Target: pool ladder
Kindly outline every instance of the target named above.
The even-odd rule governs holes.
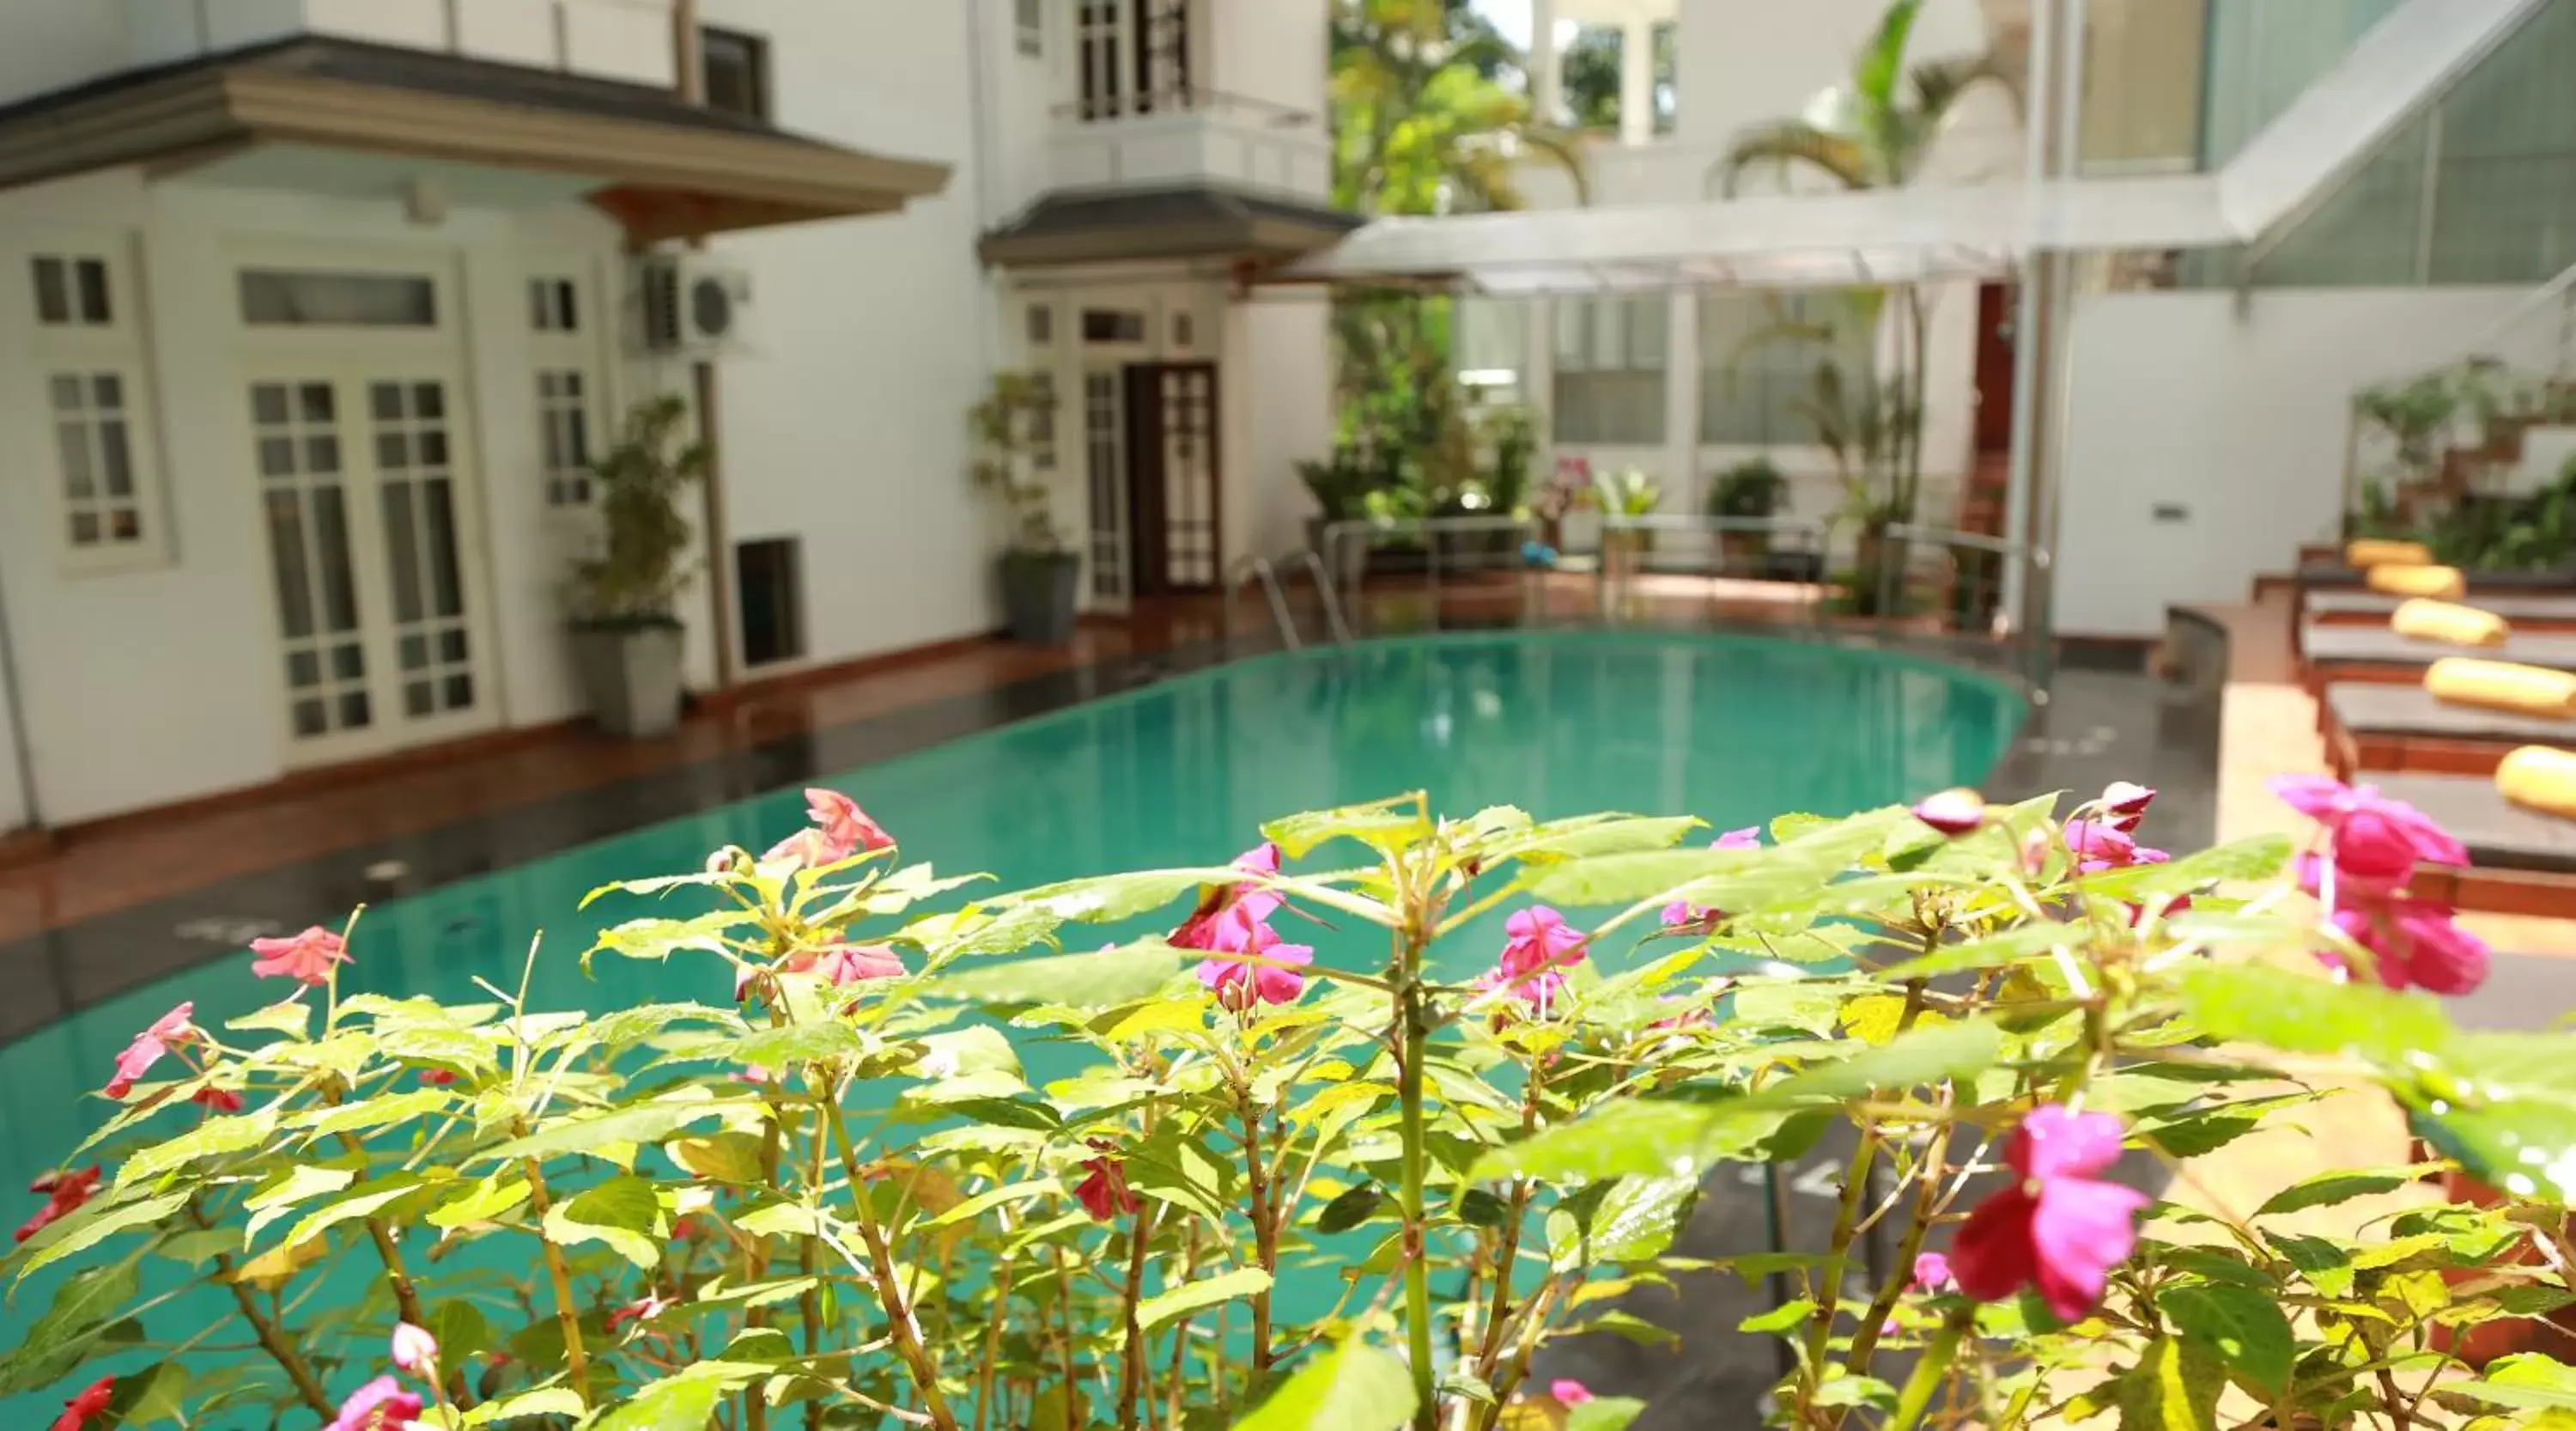
[[[1297,650],[1304,644],[1287,603],[1279,575],[1279,564],[1266,557],[1252,556],[1238,560],[1230,570],[1221,614],[1223,633],[1230,642],[1234,634],[1237,597],[1243,587],[1255,581],[1260,583],[1277,631],[1287,649]],[[1302,567],[1314,582],[1322,604],[1327,632],[1334,642],[1345,645],[1353,639],[1336,590],[1323,560],[1309,547],[1280,560],[1292,568]]]

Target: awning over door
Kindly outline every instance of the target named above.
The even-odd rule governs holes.
[[[1030,267],[1114,261],[1150,261],[1223,257],[1277,263],[1312,253],[1344,238],[1362,224],[1358,216],[1322,204],[1203,182],[1162,187],[1059,191],[1047,194],[1009,222],[985,235],[978,249],[986,264]]]
[[[620,221],[638,242],[893,210],[946,186],[948,166],[874,154],[796,136],[743,117],[702,109],[654,87],[320,36],[304,36],[110,77],[0,108],[0,190],[128,163],[182,171],[271,146],[344,151],[569,176],[588,200]]]

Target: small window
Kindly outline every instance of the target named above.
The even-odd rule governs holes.
[[[52,374],[48,384],[69,544],[76,553],[142,549],[146,542],[135,438],[129,413],[128,384],[122,374],[113,372],[71,372]]]
[[[39,324],[49,327],[108,327],[114,324],[107,264],[102,258],[43,255],[31,259]]]
[[[785,537],[741,542],[737,547],[736,570],[745,664],[754,667],[801,658],[805,648],[801,603],[801,562],[799,538]]]
[[[1018,54],[1029,57],[1042,57],[1044,52],[1044,0],[1015,0],[1015,24]]]
[[[540,278],[530,281],[533,330],[543,333],[576,333],[580,331],[577,286],[572,279]]]
[[[1050,304],[1034,304],[1027,311],[1027,339],[1032,346],[1043,347],[1052,345],[1054,311]]]
[[[768,42],[761,37],[713,28],[700,29],[704,101],[707,108],[765,122],[771,119],[770,71]]]
[[[1083,342],[1090,344],[1140,344],[1146,341],[1146,320],[1141,310],[1084,309],[1081,316]]]
[[[576,368],[542,370],[537,374],[544,477],[548,506],[556,508],[584,508],[591,504],[595,492],[589,429],[589,395],[584,373]]]
[[[238,275],[242,321],[253,326],[390,328],[435,328],[438,322],[435,283],[428,277],[331,271],[290,271],[245,269]]]
[[[1195,336],[1194,316],[1186,311],[1172,315],[1172,344],[1177,349],[1187,350],[1194,346]]]

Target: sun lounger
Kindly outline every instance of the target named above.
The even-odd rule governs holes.
[[[2556,622],[2564,629],[2576,629],[2576,592],[2548,593],[2512,590],[2482,593],[2474,583],[2463,604],[2491,612],[2520,628],[2547,629]],[[2405,598],[2362,590],[2321,590],[2307,594],[2303,616],[2309,623],[2384,625]]]
[[[2522,745],[2576,745],[2576,722],[2442,702],[2417,685],[2339,682],[2325,687],[2318,701],[2320,726],[2330,764],[2343,779],[2355,779],[2357,772],[2408,772],[2490,776],[2505,754]]]
[[[2467,909],[2546,918],[2576,918],[2576,822],[2524,810],[2505,800],[2490,777],[2402,773],[2372,778],[2382,794],[2414,804],[2460,839],[2469,850],[2474,866],[2466,871],[2423,866],[2411,883],[2416,894]]]
[[[2472,593],[2482,590],[2576,594],[2576,568],[2556,568],[2542,571],[2466,572]],[[2359,589],[2365,586],[2364,572],[2339,561],[2303,563],[2298,570],[2297,581],[2302,590],[2311,592],[2337,588]]]
[[[2328,685],[2348,682],[2419,683],[2425,668],[2444,657],[2467,656],[2561,670],[2576,670],[2576,632],[2516,632],[2500,647],[2470,648],[2406,638],[2384,628],[2309,623],[2301,631],[2303,681],[2312,695],[2320,695]]]

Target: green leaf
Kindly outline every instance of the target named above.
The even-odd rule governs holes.
[[[502,1161],[548,1157],[565,1152],[586,1152],[607,1144],[660,1142],[686,1126],[721,1114],[729,1108],[750,1106],[752,1100],[719,1100],[706,1088],[682,1087],[653,1100],[592,1117],[561,1119],[523,1138],[504,1143],[482,1153],[483,1158]]]
[[[1739,1323],[1738,1331],[1759,1334],[1784,1333],[1801,1327],[1817,1312],[1817,1305],[1810,1299],[1798,1298],[1765,1312],[1746,1318]]]
[[[1420,812],[1419,802],[1409,796],[1366,804],[1297,814],[1263,824],[1260,831],[1290,860],[1300,859],[1317,847],[1336,838],[1350,838],[1382,852],[1400,848],[1430,833],[1430,825]]]
[[[740,1037],[726,1037],[718,1046],[722,1059],[750,1067],[781,1070],[800,1064],[852,1058],[872,1051],[868,1037],[849,1024],[829,1019],[760,1030]],[[690,1056],[707,1057],[713,1048],[695,1048]]]
[[[2221,1040],[2254,1042],[2292,1053],[2349,1053],[2395,1066],[2407,1064],[2420,1053],[2443,1048],[2457,1036],[2436,1002],[2427,996],[2395,993],[2362,984],[2337,984],[2266,964],[2248,962],[2197,966],[2187,971],[2179,982],[2184,1011],[2196,1027]]]
[[[596,1239],[636,1266],[649,1269],[659,1265],[663,1246],[662,1208],[654,1183],[640,1177],[622,1176],[608,1179],[549,1209],[543,1220],[546,1239],[561,1245],[576,1245]]]
[[[120,1187],[136,1186],[202,1158],[244,1151],[261,1145],[275,1129],[277,1119],[275,1111],[266,1109],[234,1116],[208,1118],[191,1130],[139,1152],[119,1170],[115,1183]]]
[[[1747,1150],[1773,1131],[1788,1114],[1776,1109],[1760,1117],[1741,1116],[1748,1099],[1713,1104],[1667,1100],[1611,1101],[1572,1121],[1486,1153],[1470,1172],[1478,1182],[1523,1177],[1560,1184],[1598,1181],[1618,1176],[1674,1177],[1696,1174],[1720,1158]]]
[[[1790,1028],[1824,1038],[1833,1034],[1843,1004],[1853,993],[1850,985],[1842,981],[1779,981],[1748,982],[1732,994],[1735,1021],[1754,1029]]]
[[[2135,1366],[2121,1378],[2117,1390],[2121,1431],[2212,1431],[2216,1426],[2216,1404],[2226,1378],[2218,1348],[2196,1340],[2159,1337],[2144,1350]]]
[[[1260,1405],[1236,1423],[1234,1431],[1397,1431],[1412,1417],[1418,1401],[1405,1363],[1355,1336],[1305,1364]]]
[[[2406,1185],[2415,1178],[2414,1170],[2355,1170],[2331,1172],[2307,1178],[2275,1194],[2255,1211],[2256,1217],[2283,1214],[2316,1207],[2337,1205],[2358,1197],[2389,1192]]]
[[[2295,1356],[2294,1334],[2280,1306],[2262,1291],[2233,1285],[2171,1286],[2159,1294],[2157,1304],[2177,1333],[2186,1339],[2198,1338],[2217,1348],[2236,1371],[2269,1394],[2279,1395],[2288,1389]]]
[[[1566,1420],[1566,1431],[1624,1431],[1645,1411],[1646,1403],[1638,1399],[1621,1397],[1596,1397],[1590,1401],[1571,1409]]]
[[[472,1302],[460,1297],[450,1299],[440,1304],[429,1327],[437,1344],[440,1364],[448,1368],[459,1368],[494,1345],[492,1330],[483,1312]]]
[[[400,1173],[358,1184],[346,1193],[309,1212],[294,1226],[281,1245],[286,1248],[299,1248],[323,1233],[346,1222],[371,1217],[395,1203],[422,1191],[425,1181],[416,1174]]]
[[[1925,956],[1895,966],[1887,971],[1888,978],[1925,978],[1951,973],[2002,968],[2043,957],[2056,948],[2081,949],[2090,945],[2090,931],[2052,922],[2036,922],[2017,926],[1983,938],[1940,948]]]
[[[552,1386],[533,1389],[478,1406],[467,1414],[466,1423],[470,1426],[521,1420],[542,1416],[577,1417],[585,1410],[582,1400],[570,1387]]]
[[[1670,849],[1696,830],[1705,828],[1705,822],[1692,817],[1648,817],[1601,814],[1548,822],[1497,844],[1488,853],[1489,859],[1514,858],[1532,866],[1574,858]]]
[[[225,1022],[226,1030],[246,1032],[273,1032],[299,1039],[305,1037],[309,1029],[312,1016],[311,1007],[299,997],[287,999]]]
[[[2420,1071],[2413,1086],[2396,1089],[2409,1106],[2412,1130],[2484,1182],[2515,1196],[2576,1204],[2576,1059],[2568,1058],[2564,1034],[2477,1034],[2458,1037],[2436,1057],[2435,1067]]]
[[[1194,960],[1205,956],[1175,948],[1156,939],[1094,952],[1044,957],[943,974],[927,981],[919,992],[930,998],[952,998],[989,1006],[1057,1005],[1085,1009],[1110,1009],[1158,994]]]
[[[2206,849],[2159,865],[2140,865],[2084,877],[2079,884],[2085,892],[2142,903],[2153,896],[2186,894],[2216,883],[2269,880],[2283,872],[2294,854],[2294,844],[2287,835],[2265,834]]]
[[[665,1152],[681,1167],[697,1176],[733,1186],[746,1186],[762,1181],[762,1139],[750,1133],[723,1131],[708,1136],[675,1138],[665,1145]]]
[[[2001,1053],[2001,1031],[1990,1023],[1974,1020],[1916,1027],[1883,1046],[1863,1049],[1849,1058],[1808,1069],[1772,1084],[1742,1101],[1749,1108],[1844,1100],[1880,1091],[1972,1077],[1992,1066]]]
[[[447,1089],[427,1087],[322,1109],[298,1118],[296,1122],[312,1139],[377,1128],[443,1112],[455,1104],[455,1098]]]
[[[430,1225],[445,1231],[472,1224],[494,1221],[526,1202],[530,1194],[530,1185],[518,1177],[518,1169],[508,1167],[449,1193],[423,1218]]]
[[[1150,1330],[1176,1318],[1229,1301],[1249,1298],[1270,1288],[1273,1279],[1259,1268],[1245,1268],[1214,1277],[1188,1283],[1146,1300],[1138,1306],[1137,1314],[1140,1328]]]
[[[1329,1201],[1313,1220],[1314,1230],[1326,1234],[1341,1233],[1361,1225],[1388,1201],[1386,1193],[1374,1183],[1363,1183],[1347,1189]]]
[[[275,1221],[291,1214],[296,1206],[311,1199],[344,1190],[357,1180],[351,1168],[301,1163],[271,1178],[245,1200],[245,1207],[255,1212],[243,1236],[254,1241],[263,1229]]]
[[[1592,1215],[1589,1237],[1592,1253],[1603,1262],[1618,1264],[1645,1262],[1662,1256],[1669,1248],[1699,1191],[1700,1179],[1695,1176],[1643,1177],[1623,1177],[1604,1195]]]
[[[21,1246],[28,1259],[20,1266],[14,1280],[21,1281],[36,1270],[86,1249],[119,1233],[157,1224],[188,1202],[189,1192],[185,1189],[147,1198],[112,1203],[95,1200],[45,1228]]]
[[[83,1268],[68,1277],[57,1291],[49,1310],[29,1330],[22,1344],[6,1358],[0,1358],[0,1396],[36,1390],[62,1378],[78,1365],[139,1290],[140,1278],[132,1259],[107,1266]]]
[[[589,1431],[704,1431],[731,1388],[726,1379],[693,1374],[703,1370],[702,1366],[644,1387],[631,1399],[591,1425]],[[755,1372],[746,1372],[738,1380],[748,1381]]]
[[[1039,908],[1057,919],[1081,923],[1108,923],[1122,921],[1167,906],[1205,885],[1229,884],[1244,879],[1243,871],[1220,868],[1203,868],[1128,873],[1075,880],[1036,888],[995,901],[998,906],[1029,906]]]

